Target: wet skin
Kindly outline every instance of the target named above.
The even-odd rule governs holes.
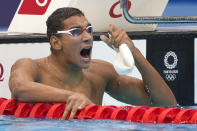
[[[72,110],[70,118],[71,120],[77,111],[88,105],[95,104],[102,104],[103,94],[106,92],[117,99],[130,104],[139,105],[159,106],[168,105],[176,105],[176,100],[173,94],[167,85],[158,73],[143,56],[133,43],[124,30],[117,28],[113,25],[110,25],[108,31],[111,35],[111,40],[102,34],[100,38],[110,46],[114,45],[116,48],[123,43],[127,44],[134,57],[136,65],[142,76],[143,80],[132,77],[118,75],[113,67],[114,66],[107,62],[99,60],[91,60],[91,54],[93,42],[93,35],[89,34],[85,31],[77,37],[72,36],[67,34],[63,34],[59,37],[55,36],[51,36],[50,43],[55,52],[48,57],[35,60],[25,58],[19,60],[12,66],[9,85],[13,98],[17,98],[19,101],[30,102],[65,102],[67,105],[63,116],[63,120],[71,109]],[[73,16],[63,21],[64,28],[65,30],[77,27],[85,28],[90,24],[85,16]],[[81,51],[88,48],[88,50],[84,55]],[[146,92],[148,88],[150,92]]]

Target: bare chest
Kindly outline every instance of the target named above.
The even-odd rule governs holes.
[[[51,86],[55,88],[58,88],[67,90],[84,94],[85,95],[96,104],[101,104],[104,92],[107,85],[107,83],[106,79],[99,75],[90,73],[85,75],[85,76],[82,80],[78,81],[73,80],[76,79],[73,77],[70,79],[66,79],[62,78],[59,74],[55,73],[41,71],[40,73],[40,77],[39,82],[43,84],[45,84]],[[73,84],[72,82],[73,81]]]

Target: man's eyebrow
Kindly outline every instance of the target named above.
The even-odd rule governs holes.
[[[82,30],[82,27],[80,26],[75,26],[68,28],[70,29],[77,28],[81,28]],[[85,27],[91,26],[91,24],[89,22],[88,25]]]
[[[80,26],[73,26],[68,29],[79,28],[83,28]]]

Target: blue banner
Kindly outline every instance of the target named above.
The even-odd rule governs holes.
[[[3,27],[4,30],[4,28],[8,28],[12,20],[17,9],[19,5],[21,0],[1,0],[0,7],[0,20],[1,18],[0,23],[0,31]]]

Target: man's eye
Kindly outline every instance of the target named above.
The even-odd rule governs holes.
[[[81,34],[81,29],[74,29],[76,30],[72,30],[71,33],[73,36],[77,36]]]

